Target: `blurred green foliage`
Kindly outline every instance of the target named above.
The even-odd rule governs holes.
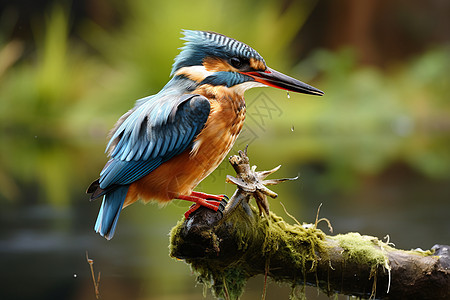
[[[35,47],[32,52],[25,52],[21,41],[0,38],[0,198],[8,200],[25,199],[23,187],[35,188],[39,197],[55,204],[66,204],[74,193],[79,194],[98,174],[106,160],[103,151],[108,130],[120,116],[132,106],[135,100],[158,91],[168,80],[172,62],[182,44],[179,39],[181,28],[217,31],[248,43],[262,54],[270,66],[308,82],[312,81],[327,94],[320,100],[292,94],[289,100],[279,91],[263,90],[279,106],[282,116],[271,118],[252,146],[257,161],[270,161],[274,153],[284,155],[284,165],[319,161],[329,167],[330,179],[336,186],[350,184],[361,174],[377,174],[393,162],[402,161],[430,177],[450,176],[449,103],[446,97],[450,91],[447,74],[450,67],[449,47],[437,47],[410,61],[393,66],[386,70],[358,66],[351,50],[346,49],[334,53],[327,50],[318,50],[290,71],[293,62],[291,45],[316,2],[294,2],[283,8],[275,1],[246,1],[197,1],[195,7],[192,2],[152,1],[137,0],[128,2],[114,1],[122,23],[113,30],[107,30],[87,19],[75,30],[82,41],[69,35],[69,12],[57,4],[43,22],[36,20]],[[247,99],[254,99],[262,90],[248,92]],[[210,13],[212,8],[223,12],[219,14]],[[255,113],[250,106],[249,114]]]
[[[334,182],[345,187],[345,180],[355,181],[355,177],[362,174],[371,175],[379,174],[392,163],[403,163],[423,174],[432,178],[442,178],[450,176],[450,105],[446,97],[450,92],[447,73],[450,67],[450,52],[448,46],[433,49],[403,64],[393,66],[386,70],[368,66],[363,67],[356,65],[355,56],[351,49],[344,49],[334,53],[327,50],[319,50],[295,68],[299,78],[302,74],[315,73],[321,74],[320,79],[316,85],[325,91],[325,96],[317,101],[308,99],[282,101],[279,105],[284,114],[274,122],[277,128],[285,128],[277,136],[283,144],[276,152],[286,153],[294,161],[300,157],[303,161],[318,160],[323,161],[328,166]],[[294,125],[299,129],[297,133],[286,130]],[[270,91],[275,99],[277,91]]]

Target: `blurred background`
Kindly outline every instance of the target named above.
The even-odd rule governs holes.
[[[246,93],[248,112],[245,128],[230,155],[249,144],[250,161],[261,170],[281,164],[282,168],[274,177],[293,177],[299,175],[299,180],[275,187],[279,197],[271,202],[271,210],[289,220],[280,203],[301,222],[314,222],[318,206],[323,203],[319,216],[330,219],[336,234],[354,231],[382,238],[388,235],[398,249],[431,248],[435,243],[450,244],[450,33],[450,3],[446,0],[388,0],[246,1],[229,0],[209,1],[84,0],[74,1],[15,0],[0,3],[0,299],[96,299],[86,253],[94,260],[95,272],[101,271],[100,290],[103,299],[202,299],[204,292],[187,265],[168,256],[169,232],[190,204],[175,200],[166,207],[136,204],[123,211],[114,240],[106,241],[92,230],[101,202],[89,202],[84,189],[97,177],[105,162],[106,135],[117,119],[140,98],[157,92],[168,80],[172,62],[182,45],[180,29],[213,30],[235,38],[255,48],[272,68],[311,84],[326,92],[324,97],[305,96],[272,89],[254,89]],[[225,175],[234,173],[226,160],[197,190],[232,195],[235,187],[225,183]],[[250,279],[242,299],[261,298],[263,277]],[[288,299],[291,287],[270,282],[266,299]],[[307,299],[328,299],[314,288],[306,288]],[[205,299],[214,299],[208,291]],[[324,223],[320,228],[329,233]]]

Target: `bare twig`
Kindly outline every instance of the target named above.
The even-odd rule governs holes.
[[[86,259],[90,267],[91,273],[92,278],[94,286],[96,299],[100,299],[99,285],[101,272],[98,273],[97,280],[95,279],[94,266],[93,268],[94,261],[88,257],[88,251],[86,251]]]
[[[298,177],[292,178],[275,179],[265,180],[265,178],[280,169],[281,165],[267,171],[261,171],[257,172],[255,164],[251,168],[247,154],[247,146],[244,151],[238,151],[238,155],[232,156],[229,160],[238,175],[235,177],[228,175],[226,178],[226,182],[234,184],[238,186],[238,192],[245,195],[252,195],[256,202],[260,212],[260,214],[264,214],[267,216],[269,213],[269,204],[266,196],[273,198],[279,197],[276,193],[267,188],[266,185],[275,185],[285,181],[298,179]],[[230,200],[228,207],[233,208],[238,204]]]

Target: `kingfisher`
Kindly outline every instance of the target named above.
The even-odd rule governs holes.
[[[242,128],[246,112],[244,92],[251,88],[268,86],[294,92],[315,95],[323,95],[322,91],[300,81],[269,68],[260,54],[248,45],[234,39],[218,33],[206,31],[183,30],[185,43],[174,62],[168,83],[156,94],[137,100],[134,106],[119,119],[110,133],[110,139],[106,149],[109,159],[97,179],[87,189],[91,200],[104,197],[94,228],[97,233],[109,240],[113,237],[121,210],[140,199],[146,202],[154,200],[164,204],[174,199],[188,200],[194,203],[185,214],[186,218],[199,207],[203,206],[216,211],[220,208],[224,195],[217,196],[194,191],[195,187],[219,165],[233,146]]]

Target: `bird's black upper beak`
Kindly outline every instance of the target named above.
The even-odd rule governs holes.
[[[272,69],[267,67],[265,71],[258,71],[248,72],[242,73],[251,77],[256,81],[269,86],[290,91],[307,94],[316,95],[322,96],[324,93],[320,90],[298,80]]]

